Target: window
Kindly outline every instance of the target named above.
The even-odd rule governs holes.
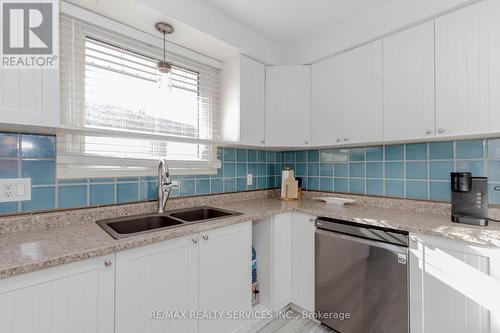
[[[157,72],[157,62],[162,52],[160,48],[96,27],[73,18],[63,16],[61,29],[62,53],[61,121],[64,130],[58,136],[58,177],[71,178],[74,173],[81,173],[82,162],[85,170],[92,170],[91,175],[104,176],[113,173],[121,175],[144,173],[153,174],[157,158],[166,158],[174,167],[174,173],[214,173],[221,163],[216,160],[215,151],[210,143],[217,138],[218,95],[219,73],[216,69],[170,53],[168,59],[172,64],[171,83],[159,83]]]

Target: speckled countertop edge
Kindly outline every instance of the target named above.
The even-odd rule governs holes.
[[[0,237],[0,279],[12,276],[89,258],[101,256],[128,249],[155,243],[164,240],[191,235],[198,232],[252,220],[264,219],[279,214],[293,211],[314,216],[324,216],[366,224],[404,230],[409,232],[470,242],[475,245],[500,248],[500,222],[486,227],[480,227],[452,224],[447,214],[421,213],[410,210],[359,205],[345,206],[328,206],[309,197],[297,202],[284,202],[263,193],[236,197],[237,201],[214,199],[202,201],[195,199],[177,204],[175,208],[207,204],[226,209],[242,212],[243,215],[199,223],[194,223],[179,227],[139,235],[119,240],[113,239],[95,223],[96,212],[87,210],[88,218],[82,218],[81,211],[73,212],[81,222],[73,224],[57,223],[41,230],[28,230],[6,233]],[[150,212],[155,206],[150,203],[130,210],[125,209],[123,215],[129,215]],[[102,218],[111,217],[114,213],[100,210],[98,216]],[[57,221],[64,219],[64,213],[60,213],[63,217],[57,216]],[[443,209],[438,205],[436,209]]]

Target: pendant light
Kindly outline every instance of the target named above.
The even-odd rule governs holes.
[[[166,35],[174,32],[173,26],[167,23],[160,22],[155,24],[155,29],[163,34],[163,60],[159,61],[157,66],[158,70],[158,83],[160,87],[166,87],[171,88],[171,74],[172,66],[170,62],[166,61]]]

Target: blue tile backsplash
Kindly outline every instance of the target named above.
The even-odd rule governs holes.
[[[494,192],[494,186],[500,186],[500,139],[469,140],[349,148],[336,148],[281,152],[228,148],[218,148],[218,155],[222,162],[222,167],[216,175],[179,176],[173,178],[179,182],[179,188],[172,191],[171,197],[200,195],[280,187],[281,171],[286,165],[295,170],[297,176],[303,177],[303,189],[441,201],[450,201],[450,189],[449,172],[454,171],[471,171],[474,176],[489,176],[490,203],[500,204],[500,192]],[[56,180],[55,136],[0,133],[0,178],[30,177],[32,181],[32,201],[0,203],[0,214],[115,204],[156,199],[156,177],[142,177]],[[253,185],[246,185],[246,174],[253,174]]]

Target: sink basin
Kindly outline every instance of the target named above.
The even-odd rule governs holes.
[[[96,222],[114,238],[117,239],[123,238],[147,232],[169,228],[182,225],[183,222],[166,215],[149,214],[151,215],[143,215],[124,217],[102,220]]]
[[[211,207],[205,206],[203,207],[198,207],[185,209],[169,212],[168,215],[177,219],[181,220],[185,222],[197,222],[218,219],[231,216],[241,215],[241,213]]]

